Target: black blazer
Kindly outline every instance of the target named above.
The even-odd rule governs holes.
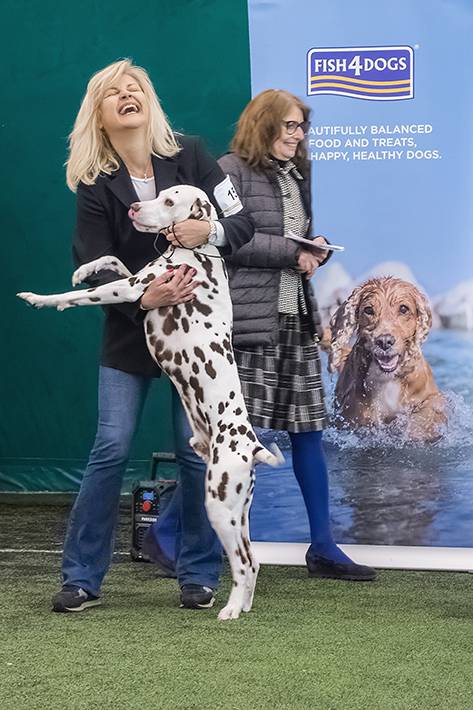
[[[101,174],[94,185],[79,184],[77,194],[77,218],[73,244],[73,256],[76,267],[105,255],[116,255],[133,274],[157,256],[156,249],[162,254],[169,245],[162,235],[157,238],[155,247],[155,235],[141,233],[135,230],[127,214],[130,204],[139,199],[134,189],[127,168],[122,164],[119,169],[110,175]],[[145,315],[137,302],[104,307],[105,317],[101,358],[102,365],[140,375],[156,377],[160,375],[160,369],[151,358],[146,345],[142,322]],[[221,211],[213,196],[214,189],[226,176],[217,163],[210,155],[199,138],[179,135],[177,140],[183,149],[172,158],[152,158],[157,194],[162,190],[177,184],[191,184],[205,191],[220,215]],[[229,244],[228,251],[237,248],[250,239],[253,233],[252,222],[243,211],[221,220]],[[90,286],[97,286],[117,279],[117,274],[106,271],[87,279]]]

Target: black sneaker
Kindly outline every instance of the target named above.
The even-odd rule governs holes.
[[[79,587],[64,585],[60,592],[54,595],[52,599],[52,610],[55,612],[79,612],[91,607],[101,605],[101,599],[89,593],[82,588]]]
[[[215,601],[214,590],[209,587],[196,584],[186,584],[181,587],[181,608],[196,609],[202,609],[211,608]]]

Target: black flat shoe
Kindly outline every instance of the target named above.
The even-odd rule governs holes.
[[[141,550],[144,555],[159,568],[160,576],[168,578],[177,578],[175,562],[169,558],[163,551],[156,539],[150,528],[145,535],[142,542]]]
[[[376,577],[376,570],[368,566],[356,564],[355,562],[345,563],[338,563],[315,554],[311,552],[310,547],[306,555],[306,560],[309,576],[313,577],[354,581],[373,581]]]

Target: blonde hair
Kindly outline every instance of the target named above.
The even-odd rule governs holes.
[[[119,158],[105,132],[100,127],[100,108],[106,89],[124,74],[128,74],[134,78],[140,86],[148,102],[150,116],[147,133],[150,153],[163,157],[174,156],[180,149],[167,118],[163,110],[147,72],[142,68],[134,65],[130,59],[124,59],[111,64],[94,74],[90,80],[72,131],[69,137],[69,157],[66,163],[66,175],[68,188],[75,192],[80,181],[88,185],[94,184],[100,173],[110,174],[119,168]]]
[[[310,109],[298,97],[285,90],[269,89],[262,92],[252,99],[241,114],[235,135],[231,144],[232,151],[248,163],[251,167],[263,169],[268,168],[271,163],[271,152],[273,144],[281,134],[281,124],[290,109],[295,106],[301,110],[305,121],[309,121]],[[307,173],[307,151],[305,141],[300,141],[293,162],[302,170]]]

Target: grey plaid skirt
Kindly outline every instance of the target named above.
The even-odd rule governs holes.
[[[292,432],[296,433],[321,430],[326,425],[326,418],[319,352],[309,327],[308,319],[303,315],[279,314],[279,342],[273,346],[258,346],[235,349],[235,355],[245,400],[251,421],[254,426]]]

